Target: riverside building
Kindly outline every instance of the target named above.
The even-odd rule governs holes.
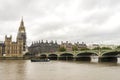
[[[6,34],[4,43],[1,43],[0,46],[0,53],[2,56],[9,57],[22,57],[24,54],[26,50],[26,33],[24,23],[22,18],[20,24],[18,31],[17,37],[15,42],[12,41],[12,36],[9,36],[9,38]]]
[[[59,46],[61,46],[56,42],[58,41],[53,42],[55,41],[48,42],[47,39],[45,43],[42,39],[41,41],[39,41],[32,43],[30,47],[28,49],[30,53],[34,54],[43,53],[47,53],[52,52],[50,53],[54,52],[57,52],[59,50]]]

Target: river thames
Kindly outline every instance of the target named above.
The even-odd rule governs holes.
[[[120,80],[120,61],[117,62],[119,63],[100,63],[94,62],[94,61],[90,63],[86,62],[77,62],[59,61],[41,62],[32,62],[29,60],[0,60],[0,80]]]

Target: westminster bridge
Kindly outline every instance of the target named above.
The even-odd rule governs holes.
[[[49,58],[51,60],[68,60],[83,61],[91,61],[92,58],[98,58],[98,61],[101,62],[117,62],[117,58],[119,58],[120,54],[120,49],[116,49],[112,50],[90,50],[78,51],[64,52],[58,52],[44,53],[38,53],[38,56],[40,56],[40,58]]]

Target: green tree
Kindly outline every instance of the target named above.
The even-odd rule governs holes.
[[[74,45],[73,47],[72,45],[72,51],[78,51],[78,47]]]
[[[108,47],[103,47],[100,49],[105,50],[112,50],[112,48]]]
[[[66,48],[63,46],[59,48],[59,51],[62,52],[66,51]]]
[[[120,45],[116,47],[116,49],[120,49]]]
[[[100,50],[102,48],[98,47],[96,47],[91,50]]]
[[[79,49],[82,51],[85,50],[91,50],[89,48],[85,47]]]

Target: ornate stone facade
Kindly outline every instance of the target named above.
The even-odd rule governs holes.
[[[67,41],[65,42],[62,41],[60,47],[64,47],[66,50],[67,51],[72,51],[72,48],[73,44]]]
[[[84,43],[83,42],[81,43],[78,42],[73,44],[67,41],[65,42],[62,41],[61,44],[59,44],[56,42],[51,41],[51,42],[46,41],[45,43],[42,39],[42,41],[35,42],[31,44],[31,45],[28,49],[30,54],[34,54],[43,53],[47,53],[58,52],[60,48],[60,47],[64,47],[66,50],[66,51],[70,52],[68,51],[73,51],[72,47],[73,49],[73,46],[76,46],[80,52],[81,48],[87,48],[87,45]]]
[[[9,57],[22,57],[23,55],[23,51],[27,50],[26,49],[26,34],[23,20],[22,18],[20,25],[19,30],[18,28],[18,33],[17,37],[16,42],[13,42],[12,40],[12,36],[9,37],[5,36],[5,40],[4,43],[5,47],[5,51],[4,56]]]
[[[84,42],[80,43],[79,42],[72,44],[72,43],[67,41],[65,42],[62,41],[60,45],[60,47],[65,47],[66,51],[73,51],[73,48],[72,50],[73,46],[76,46],[79,52],[81,49],[82,48],[87,48],[87,46]]]
[[[0,57],[1,55],[2,57],[5,52],[5,46],[3,42],[1,42],[0,45]]]
[[[49,41],[43,42],[43,40],[40,42],[41,41],[37,42],[32,43],[32,44],[28,49],[31,54],[45,53],[53,52],[57,52],[59,48],[59,46],[57,42],[55,41],[56,42],[52,42],[54,41],[48,42]]]
[[[79,52],[82,48],[87,48],[87,46],[84,42],[80,43],[78,42],[73,44],[78,48]]]
[[[4,41],[5,45],[5,55],[8,57],[10,57],[17,56],[15,57],[22,56],[23,46],[23,40],[19,40],[16,42],[12,42],[12,36],[9,37],[5,36],[5,43]]]

